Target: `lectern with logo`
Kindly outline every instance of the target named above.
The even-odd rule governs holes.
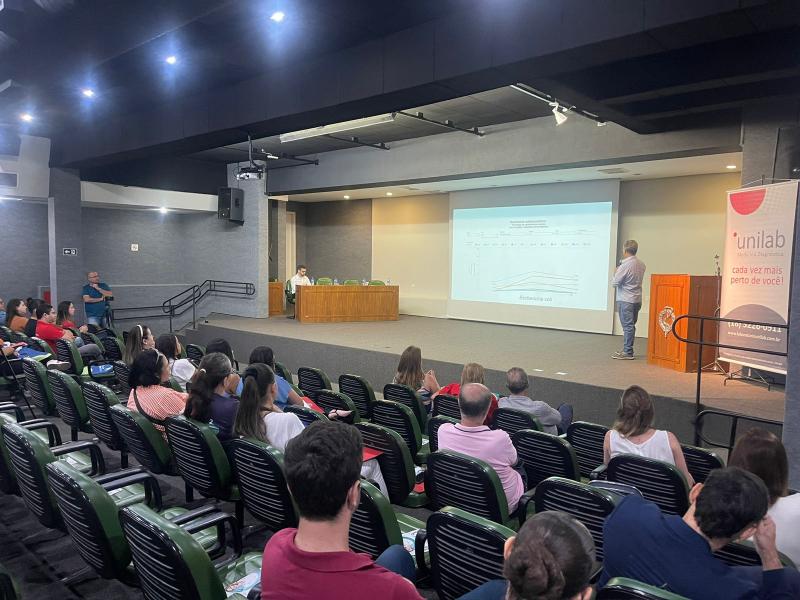
[[[699,346],[694,344],[685,344],[677,340],[671,331],[672,324],[678,316],[686,314],[714,316],[718,307],[720,278],[716,276],[699,276],[683,274],[653,274],[651,278],[650,297],[650,316],[648,338],[648,363],[683,372],[693,371],[697,369],[699,357]],[[689,339],[699,339],[700,331],[700,322],[696,318],[680,321],[676,329],[680,335]],[[717,324],[712,321],[706,321],[703,334],[703,341],[717,343]],[[716,357],[716,347],[704,347],[702,365],[712,363]]]

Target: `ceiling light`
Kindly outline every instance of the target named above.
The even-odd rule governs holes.
[[[350,198],[350,196],[349,195],[345,195],[342,197],[346,200],[349,200]]]
[[[19,118],[23,121],[29,123],[33,121],[34,119],[33,115],[29,113],[25,112],[25,113],[20,114]]]
[[[386,196],[391,196],[394,194],[391,192],[386,192]]]
[[[737,166],[732,164],[730,165],[726,165],[726,169],[732,170],[737,168]]]
[[[395,119],[395,113],[390,113],[366,118],[347,121],[283,134],[280,135],[280,142],[284,143],[346,131],[376,125],[393,122]]]
[[[160,207],[159,210],[160,213],[163,214],[167,214],[168,212],[168,208],[166,207]]]
[[[168,64],[173,65],[177,63],[177,58],[175,55],[171,55],[165,58],[165,62]]]
[[[85,88],[81,90],[82,95],[87,98],[91,98],[95,96],[95,91],[89,88]]]
[[[567,121],[568,117],[565,113],[561,111],[560,107],[557,102],[552,110],[557,126],[562,124]]]
[[[277,11],[271,14],[270,18],[271,20],[277,23],[279,23],[283,21],[285,17],[285,13],[281,11]]]

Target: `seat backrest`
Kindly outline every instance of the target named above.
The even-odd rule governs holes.
[[[402,535],[394,512],[389,502],[377,487],[362,479],[359,506],[352,516],[349,532],[349,541],[350,549],[355,552],[369,554],[374,560],[391,545],[403,544]]]
[[[118,397],[111,389],[101,384],[89,381],[82,384],[83,395],[94,434],[107,446],[113,450],[124,450],[124,443],[113,421],[109,410],[111,406],[119,404]]]
[[[457,424],[460,420],[442,415],[431,417],[428,421],[428,430],[427,430],[430,452],[434,452],[438,450],[438,430],[441,425],[447,423]]]
[[[744,541],[732,542],[713,553],[714,555],[730,566],[738,566],[761,567],[763,563],[752,541],[746,540]],[[796,569],[797,565],[787,556],[780,552],[778,552],[781,564],[785,567],[789,567]]]
[[[452,600],[461,596],[490,580],[503,579],[504,551],[505,541],[515,533],[506,527],[453,507],[448,507],[434,513],[427,520],[426,528],[430,554],[430,567],[432,584],[441,600]]]
[[[48,370],[47,375],[57,412],[64,422],[74,430],[85,429],[89,421],[89,415],[80,385],[69,374],[55,370]]]
[[[529,430],[542,431],[542,428],[538,420],[529,412],[517,409],[507,408],[498,408],[495,412],[493,424],[493,429],[502,429],[512,436],[519,431],[524,430]]]
[[[684,597],[651,585],[645,584],[632,579],[617,577],[608,581],[604,587],[597,592],[596,596],[596,600],[689,600]]]
[[[176,474],[171,452],[162,435],[146,417],[135,411],[129,409],[120,403],[109,407],[111,418],[128,450],[144,468],[155,474]]]
[[[134,565],[139,577],[143,594],[147,600],[223,600],[226,595],[218,574],[205,551],[189,533],[143,504],[137,504],[121,509],[119,518],[125,537],[131,550]]]
[[[33,433],[14,423],[4,423],[2,427],[5,444],[23,500],[28,508],[44,527],[59,529],[64,528],[62,518],[48,484],[46,473],[44,469],[46,465],[56,460],[46,443]]]
[[[41,411],[46,415],[53,415],[56,410],[55,404],[47,377],[47,368],[39,362],[31,358],[24,358],[22,362],[25,378],[27,391],[29,392],[32,403]]]
[[[56,340],[57,360],[70,363],[70,373],[76,375],[81,375],[83,372],[84,364],[76,345],[73,342],[63,339]]]
[[[187,357],[190,360],[194,360],[199,362],[204,356],[206,352],[205,347],[197,344],[186,344],[185,348]]]
[[[355,425],[362,434],[364,446],[381,451],[381,453],[377,458],[388,490],[391,503],[396,504],[402,504],[414,488],[415,480],[413,461],[407,446],[400,436],[392,430],[373,423],[360,422]]]
[[[681,444],[681,446],[689,473],[691,474],[696,483],[703,483],[706,479],[711,471],[725,466],[724,462],[717,454],[712,451],[699,447]]]
[[[582,477],[589,477],[592,471],[604,462],[603,448],[605,435],[609,428],[602,425],[580,421],[575,421],[567,428],[567,438],[576,453]]]
[[[117,507],[112,497],[93,479],[62,461],[56,461],[47,465],[48,481],[61,513],[65,526],[82,558],[102,577],[112,579],[122,578],[126,576],[125,571],[131,560],[130,551],[124,540],[119,522]]]
[[[416,418],[411,409],[401,403],[384,400],[376,400],[373,406],[373,422],[377,424],[388,428],[398,433],[407,445],[413,458],[419,452],[422,444],[422,435]]]
[[[427,420],[427,412],[420,396],[409,386],[397,384],[388,384],[384,386],[383,392],[384,400],[388,400],[398,402],[407,406],[411,409],[417,419],[421,431],[426,430]]]
[[[124,396],[129,397],[131,389],[129,385],[130,369],[128,365],[121,360],[115,360],[113,363],[113,368],[116,380]]]
[[[687,482],[681,472],[673,465],[662,461],[629,454],[621,454],[611,458],[606,471],[607,479],[635,486],[641,492],[644,497],[658,505],[664,513],[671,514],[683,515],[689,507],[688,490]]]
[[[275,361],[275,372],[286,380],[290,384],[294,383],[293,382],[291,371],[284,365],[282,363]]]
[[[552,476],[562,477],[579,481],[580,477],[579,469],[576,455],[568,441],[557,436],[533,430],[520,430],[511,437],[518,454],[518,458],[523,462],[528,478],[527,487],[533,489],[538,483]]]
[[[298,514],[288,489],[283,468],[283,456],[281,452],[265,443],[254,439],[236,439],[231,441],[228,449],[235,478],[238,483],[240,494],[245,507],[251,515],[265,524],[272,532],[285,528],[298,526]]]
[[[343,374],[338,378],[339,391],[347,395],[354,403],[358,409],[362,419],[370,420],[372,417],[372,407],[375,401],[375,394],[373,388],[367,380],[357,375],[349,374]]]
[[[181,415],[166,418],[166,428],[168,441],[178,472],[185,481],[204,496],[216,498],[225,498],[230,497],[232,481],[230,464],[222,446],[212,429],[206,424]]]
[[[329,420],[327,416],[305,406],[289,405],[284,408],[284,412],[288,412],[296,414],[306,427],[312,423],[319,420],[325,421]]]
[[[430,501],[430,508],[435,511],[448,506],[456,507],[500,524],[506,523],[509,518],[508,503],[498,476],[492,467],[486,462],[457,452],[441,449],[429,454],[425,476],[425,489]]]
[[[332,389],[330,380],[326,374],[320,369],[309,367],[299,367],[297,371],[298,385],[305,395],[316,402],[316,396],[318,391],[324,389],[328,390]]]
[[[375,279],[368,281],[368,285],[373,286],[385,286],[386,284],[384,281],[380,280],[373,280]]]
[[[108,335],[101,338],[102,340],[104,351],[104,355],[106,359],[114,361],[122,360],[124,353],[124,348],[121,341],[115,335]]]
[[[361,419],[358,409],[351,399],[345,394],[339,392],[335,392],[329,389],[322,389],[317,391],[315,402],[319,406],[327,413],[333,410],[340,410],[351,411],[351,416],[347,418],[347,422],[359,422]]]
[[[619,500],[618,496],[607,491],[576,481],[559,477],[551,477],[539,483],[535,488],[534,497],[535,512],[550,511],[559,511],[567,513],[586,526],[594,539],[597,561],[602,562],[604,557],[603,548],[603,527],[606,519],[614,509]]]
[[[460,420],[461,416],[460,409],[458,403],[458,397],[446,394],[439,394],[432,400],[433,404],[432,413],[433,416],[445,416]]]
[[[8,327],[4,325],[0,325],[0,338],[4,341],[10,342],[14,342],[14,335],[12,331]]]
[[[39,338],[34,336],[34,337],[24,339],[20,339],[20,341],[25,341],[30,347],[43,353],[52,354],[52,349],[47,342]],[[22,334],[18,334],[21,336]]]
[[[16,476],[5,443],[2,425],[6,423],[17,423],[16,419],[11,415],[4,413],[0,413],[0,492],[7,494],[17,494],[19,490],[16,480]]]

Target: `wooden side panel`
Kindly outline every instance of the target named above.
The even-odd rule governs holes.
[[[298,286],[296,301],[297,319],[301,322],[333,322],[399,320],[399,286]]]
[[[268,282],[269,298],[269,316],[271,316],[284,313],[284,285],[280,282]]]

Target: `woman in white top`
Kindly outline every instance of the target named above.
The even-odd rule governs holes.
[[[185,392],[187,384],[195,374],[196,368],[189,359],[180,358],[182,351],[181,345],[178,339],[174,334],[169,333],[160,335],[155,344],[156,349],[166,356],[169,363],[171,376],[176,380]]]
[[[621,454],[632,454],[662,461],[675,465],[683,474],[690,488],[695,483],[688,470],[680,444],[672,432],[655,429],[651,426],[654,418],[654,409],[651,397],[642,387],[634,385],[629,387],[623,392],[613,428],[606,433],[604,441],[604,461],[606,465],[612,457]]]
[[[276,377],[272,369],[264,363],[250,364],[242,376],[244,384],[234,425],[234,434],[240,437],[253,438],[267,443],[284,453],[287,442],[304,430],[304,426],[296,414],[283,412],[275,403],[277,392]],[[362,476],[377,483],[382,493],[388,497],[388,491],[377,460],[372,459],[363,463],[361,471]]]
[[[776,533],[776,546],[778,550],[788,556],[796,565],[800,565],[800,493],[788,495],[788,461],[785,449],[781,441],[775,434],[760,428],[755,428],[748,431],[736,443],[729,457],[728,466],[735,466],[751,472],[763,480],[768,490],[770,506],[768,514],[775,523]]]

